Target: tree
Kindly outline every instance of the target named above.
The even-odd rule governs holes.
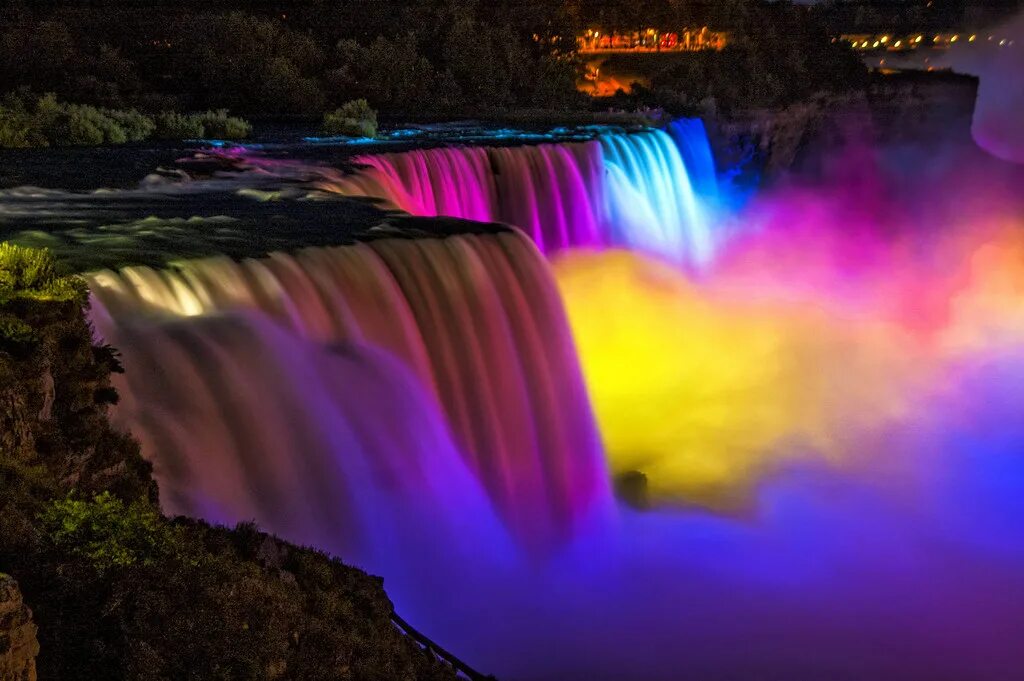
[[[188,93],[193,105],[265,113],[298,113],[322,111],[326,102],[317,75],[326,59],[319,45],[307,36],[291,30],[279,21],[260,18],[238,12],[225,15],[197,15],[183,19],[176,28],[173,43],[174,89]]]

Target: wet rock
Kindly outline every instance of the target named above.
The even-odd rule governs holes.
[[[35,658],[39,651],[39,645],[36,637],[37,629],[32,620],[32,613],[24,604],[20,590],[14,579],[4,574],[0,574],[0,681],[35,681],[36,677]]]

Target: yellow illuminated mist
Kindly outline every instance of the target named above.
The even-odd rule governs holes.
[[[910,413],[907,385],[916,372],[907,339],[891,325],[840,315],[815,306],[767,299],[754,289],[742,295],[732,286],[728,295],[706,284],[699,287],[671,267],[623,250],[598,253],[569,253],[554,263],[613,474],[639,471],[646,474],[652,501],[681,501],[728,509],[745,503],[752,484],[784,462],[807,456],[833,464],[847,464],[872,455],[858,447],[858,438]]]

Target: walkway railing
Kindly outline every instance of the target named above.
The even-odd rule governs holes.
[[[413,627],[396,613],[392,612],[391,618],[393,623],[405,634],[418,642],[421,646],[440,660],[453,668],[457,674],[472,681],[496,681],[495,676],[485,675],[477,671],[448,651],[437,644]]]

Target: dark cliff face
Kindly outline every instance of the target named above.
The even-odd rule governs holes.
[[[978,78],[946,72],[900,72],[888,74],[874,73],[865,89],[842,95],[825,95],[775,111],[763,110],[739,112],[713,119],[708,127],[720,167],[741,169],[741,181],[771,183],[791,174],[812,179],[820,176],[827,164],[844,150],[851,148],[914,148],[932,150],[943,147],[972,144],[971,128],[978,88]]]
[[[3,427],[0,443],[4,457],[26,468],[43,467],[56,492],[66,494],[72,491],[88,494],[109,490],[128,498],[156,498],[156,488],[149,474],[149,466],[140,456],[137,444],[126,434],[113,430],[107,418],[108,408],[117,398],[110,384],[110,372],[119,369],[113,349],[93,345],[90,329],[83,314],[81,300],[41,300],[33,298],[16,298],[0,303],[0,313],[31,328],[31,338],[0,340],[0,421]]]
[[[0,681],[35,681],[36,675],[35,658],[39,651],[39,646],[36,636],[36,627],[32,620],[32,613],[25,605],[20,591],[14,579],[7,575],[0,573]]]
[[[110,372],[120,370],[115,351],[95,344],[84,313],[85,290],[77,280],[56,278],[51,262],[0,244],[0,569],[18,581],[23,599],[10,578],[0,576],[0,681],[33,679],[32,660],[37,650],[40,679],[166,679],[189,678],[312,679],[454,679],[454,670],[394,626],[392,605],[381,580],[313,550],[290,546],[251,527],[218,528],[196,521],[163,518],[158,509],[156,486],[133,438],[112,428],[106,413],[117,397],[110,385]]]
[[[873,126],[877,141],[883,144],[900,143],[942,144],[970,142],[971,128],[980,80],[974,76],[945,72],[906,71],[887,74],[874,74],[866,93]]]

